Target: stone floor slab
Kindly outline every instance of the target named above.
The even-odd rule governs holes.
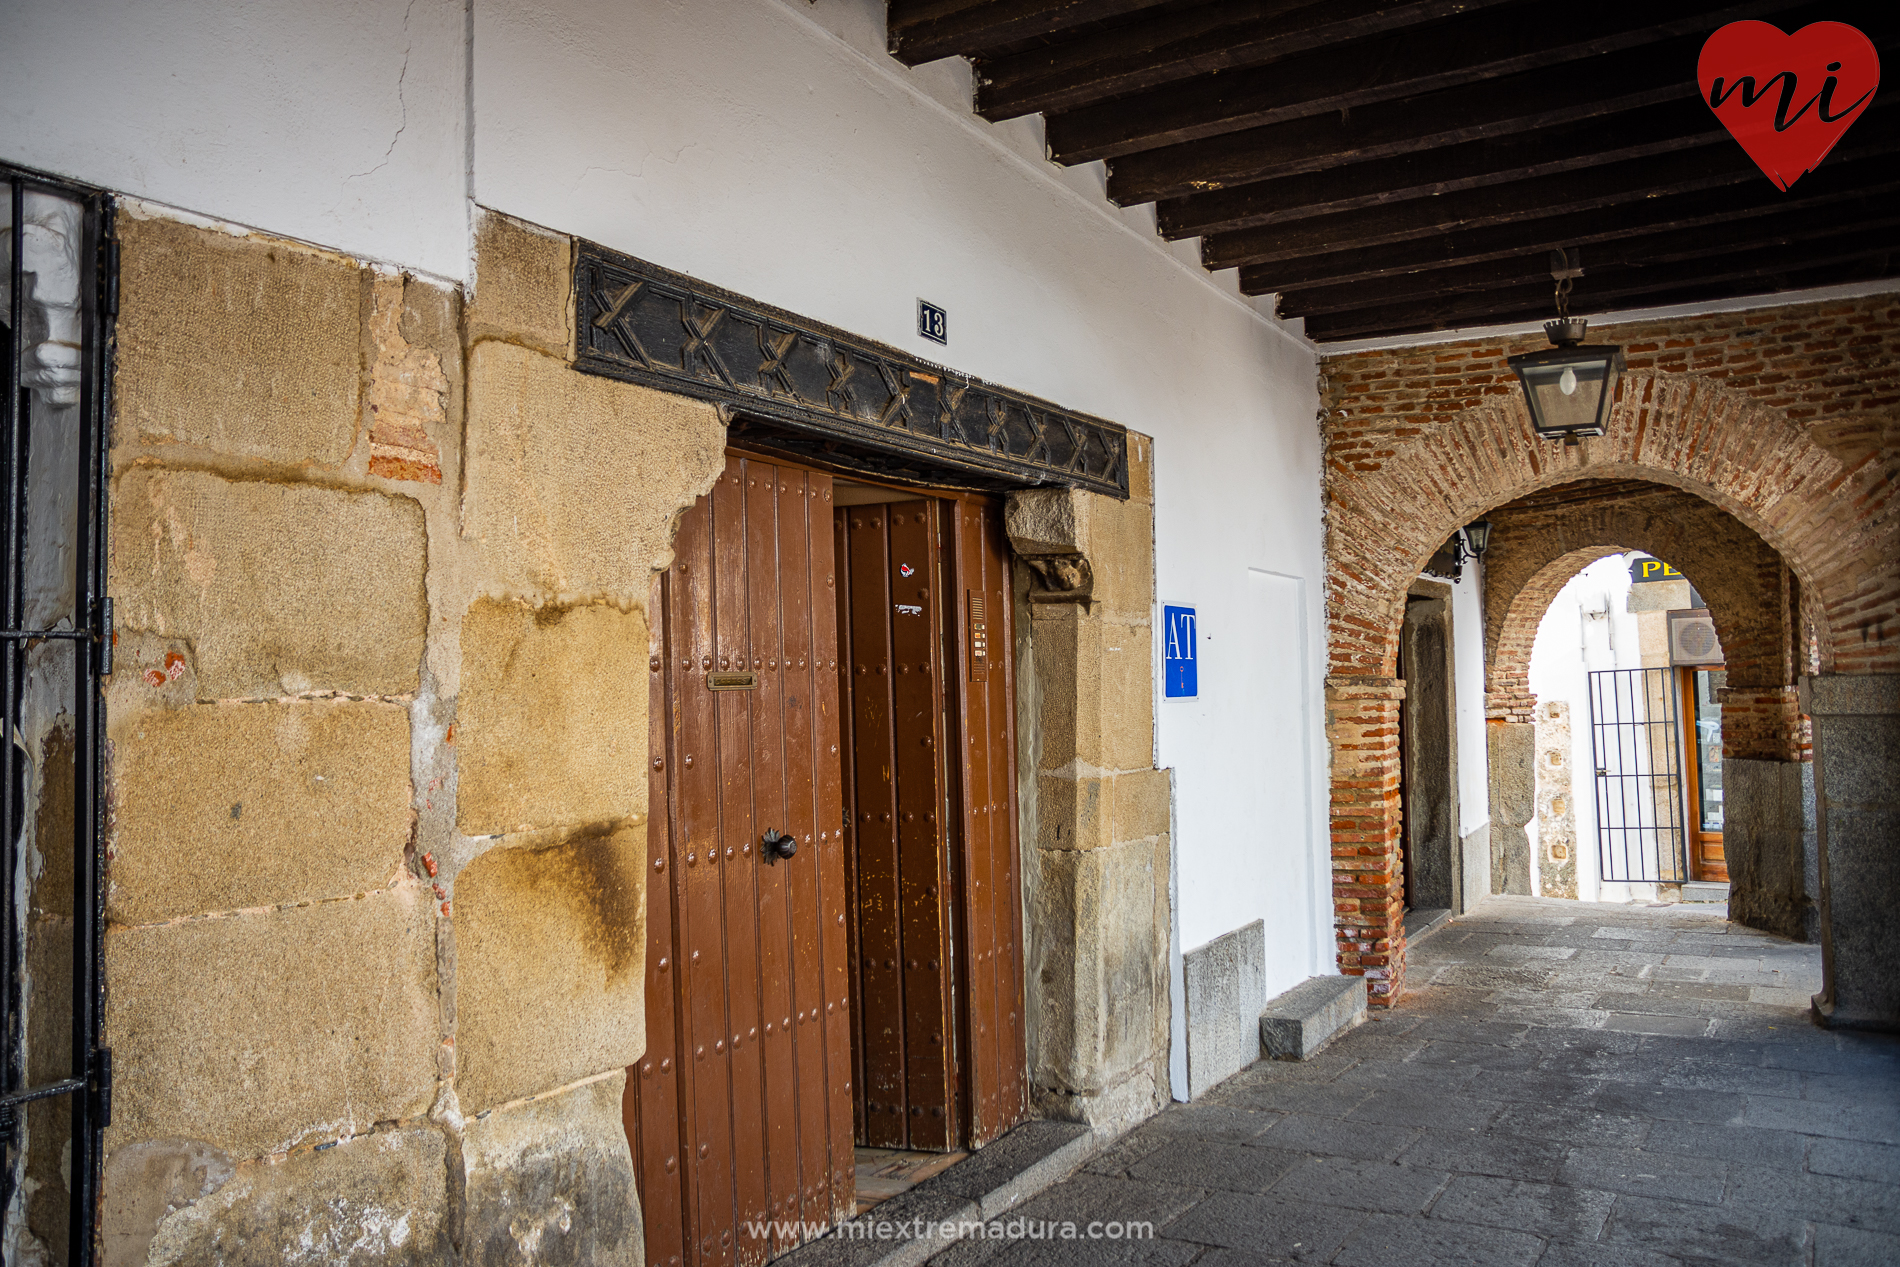
[[[1303,1063],[1259,1062],[1212,1089],[1191,1109],[1172,1109],[1113,1143],[1078,1173],[1010,1213],[1061,1219],[1156,1218],[1159,1239],[1149,1242],[1033,1242],[953,1247],[934,1260],[955,1267],[1101,1263],[1116,1267],[1237,1267],[1322,1260],[1338,1267],[1430,1267],[1433,1263],[1539,1267],[1682,1267],[1689,1263],[1818,1267],[1900,1262],[1900,1038],[1821,1031],[1808,1020],[1806,997],[1819,987],[1819,949],[1729,925],[1719,912],[1497,896],[1411,949],[1405,996]]]

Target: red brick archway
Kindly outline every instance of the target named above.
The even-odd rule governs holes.
[[[1606,435],[1568,448],[1535,438],[1504,358],[1544,342],[1525,337],[1346,355],[1324,361],[1329,672],[1327,681],[1336,923],[1342,972],[1365,974],[1374,1003],[1391,1002],[1404,988],[1397,722],[1404,687],[1393,678],[1405,593],[1425,562],[1457,527],[1507,503],[1584,480],[1633,481],[1672,488],[1720,511],[1785,563],[1816,627],[1822,669],[1865,674],[1900,670],[1900,518],[1892,510],[1900,463],[1900,304],[1878,298],[1637,325],[1594,332],[1594,341],[1623,343],[1631,359]],[[1785,725],[1786,701],[1777,704],[1777,731]],[[1587,545],[1643,544],[1598,538]]]
[[[1804,635],[1798,584],[1780,556],[1738,519],[1703,499],[1669,486],[1628,481],[1589,480],[1550,489],[1488,511],[1494,529],[1485,563],[1485,646],[1488,719],[1531,723],[1535,701],[1528,688],[1531,649],[1540,623],[1557,591],[1586,564],[1618,551],[1639,550],[1671,563],[1698,587],[1708,605],[1727,658],[1729,691],[1724,704],[1724,749],[1727,759],[1799,760],[1800,746],[1795,684]]]

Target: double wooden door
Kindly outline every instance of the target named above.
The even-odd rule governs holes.
[[[854,1210],[854,1142],[927,1149],[979,1146],[1018,1121],[1025,1101],[1020,892],[1015,848],[1008,562],[998,507],[976,499],[924,498],[837,508],[831,475],[736,454],[711,492],[681,518],[674,561],[652,600],[647,1053],[630,1072],[626,1109],[651,1264],[759,1263]]]

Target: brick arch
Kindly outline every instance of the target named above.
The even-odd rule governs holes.
[[[1853,380],[1822,380],[1818,369],[1810,398],[1746,381],[1632,370],[1622,382],[1606,433],[1568,448],[1537,438],[1502,356],[1537,345],[1527,338],[1509,347],[1491,343],[1361,354],[1326,362],[1325,491],[1329,670],[1327,684],[1336,929],[1341,971],[1366,976],[1372,1001],[1387,1004],[1402,993],[1405,961],[1397,735],[1402,686],[1394,677],[1405,593],[1426,561],[1458,527],[1497,507],[1554,487],[1594,479],[1668,486],[1719,508],[1788,565],[1816,615],[1822,667],[1837,672],[1893,672],[1900,667],[1900,519],[1891,512],[1900,458],[1893,396],[1852,400],[1861,413],[1824,426],[1815,421],[1831,391],[1847,401]],[[1792,708],[1792,698],[1776,694],[1758,731],[1775,732]]]
[[[1694,584],[1708,605],[1727,659],[1729,693],[1725,703],[1724,753],[1737,759],[1792,760],[1799,758],[1799,718],[1794,694],[1800,604],[1797,587],[1779,554],[1741,521],[1711,503],[1674,487],[1625,481],[1581,481],[1489,511],[1494,527],[1484,575],[1488,719],[1530,723],[1536,701],[1528,690],[1529,658],[1541,619],[1558,590],[1587,563],[1622,550],[1640,550],[1672,564]]]
[[[1837,434],[1807,425],[1731,386],[1690,375],[1626,374],[1605,435],[1569,448],[1536,438],[1516,390],[1499,391],[1462,410],[1409,435],[1354,461],[1330,452],[1326,483],[1330,672],[1334,675],[1392,675],[1406,587],[1449,534],[1491,508],[1551,487],[1587,479],[1622,479],[1674,486],[1727,512],[1781,555],[1813,597],[1825,630],[1820,650],[1823,669],[1838,672],[1895,672],[1900,665],[1900,517],[1892,513],[1900,456],[1879,438],[1823,445]]]

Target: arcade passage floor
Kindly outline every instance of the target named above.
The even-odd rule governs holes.
[[[935,1256],[933,1263],[1190,1264],[1219,1267],[1293,1260],[1353,1267],[1425,1267],[1429,1264],[1648,1267],[1678,1264],[1900,1264],[1900,1040],[1825,1032],[1807,1021],[1806,1000],[1820,985],[1819,949],[1751,932],[1704,911],[1497,898],[1414,948],[1403,1007],[1371,1019],[1305,1064],[1258,1062],[1193,1104],[1170,1107],[1020,1210],[1024,1217],[1054,1220],[1152,1220],[1156,1239],[1136,1242],[963,1242]]]

